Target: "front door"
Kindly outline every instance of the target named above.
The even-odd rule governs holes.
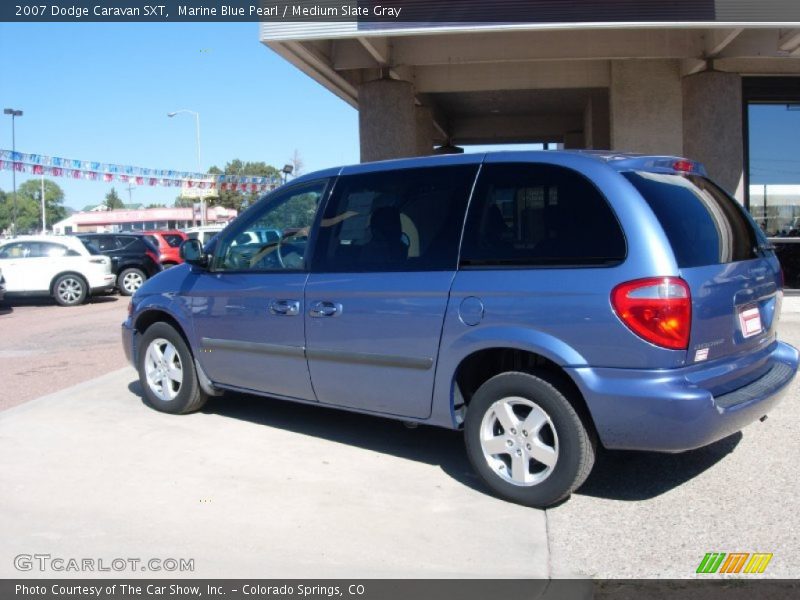
[[[197,357],[209,378],[220,385],[292,398],[315,400],[305,357],[303,292],[307,277],[306,241],[308,229],[312,226],[327,185],[328,180],[320,180],[276,192],[252,208],[219,236],[208,271],[195,270],[180,293],[192,314],[196,338],[201,347]],[[275,228],[281,235],[278,241],[263,242],[255,232]]]
[[[315,391],[319,402],[406,417],[424,418],[430,415],[433,384],[442,324],[457,263],[458,245],[469,193],[478,165],[458,165],[347,175],[340,176],[319,228],[312,271],[306,286],[305,307],[307,358]]]

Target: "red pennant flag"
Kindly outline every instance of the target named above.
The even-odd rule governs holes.
[[[144,182],[144,178],[142,177],[137,176],[135,180],[137,185],[143,185]]]

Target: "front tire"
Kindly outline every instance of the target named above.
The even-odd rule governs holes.
[[[546,508],[566,498],[586,480],[594,462],[595,442],[591,428],[587,427],[561,389],[552,383],[547,374],[533,374],[518,372],[506,372],[489,379],[475,393],[468,407],[465,423],[465,440],[468,457],[482,480],[500,497],[531,507]]]
[[[88,295],[88,285],[82,277],[74,274],[65,274],[57,278],[53,285],[53,297],[58,304],[62,306],[76,306],[84,303]]]
[[[144,272],[137,268],[127,268],[120,273],[117,279],[117,286],[121,294],[125,296],[130,296],[138,290],[147,278]]]
[[[186,414],[201,409],[209,397],[202,390],[199,384],[191,352],[180,334],[167,323],[160,322],[154,324],[147,329],[142,338],[137,364],[140,382],[143,389],[147,404],[159,411],[175,414]]]

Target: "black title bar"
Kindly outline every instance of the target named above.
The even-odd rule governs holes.
[[[800,23],[800,2],[796,0],[651,0],[326,0],[308,1],[234,0],[222,1],[200,0],[50,0],[42,1],[4,0],[0,5],[0,21],[11,22],[243,22],[340,22],[402,24],[517,23],[550,24],[565,23],[725,23]]]

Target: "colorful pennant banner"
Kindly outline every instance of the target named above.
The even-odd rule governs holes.
[[[108,163],[54,157],[38,154],[31,154],[0,149],[0,170],[13,170],[17,172],[94,181],[134,183],[139,186],[187,187],[201,189],[214,189],[249,192],[259,192],[273,189],[281,183],[279,178],[242,175],[218,175],[162,169],[154,169]]]

